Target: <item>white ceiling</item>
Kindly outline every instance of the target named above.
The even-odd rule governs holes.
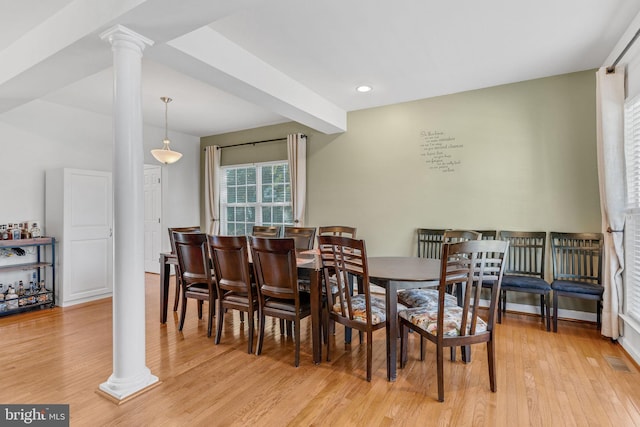
[[[159,127],[164,127],[164,106],[159,98],[167,95],[175,100],[169,106],[169,128],[199,137],[295,120],[327,134],[346,130],[345,112],[600,67],[640,8],[640,0],[549,0],[527,1],[499,0],[398,0],[392,1],[350,0],[180,0],[121,0],[113,3],[102,0],[0,0],[0,116],[37,99],[110,116],[113,84],[110,46],[98,36],[115,24],[121,24],[155,42],[144,50],[142,85],[144,122]],[[373,92],[359,95],[354,88],[362,83],[373,86]]]

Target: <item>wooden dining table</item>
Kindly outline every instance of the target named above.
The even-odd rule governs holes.
[[[398,333],[398,316],[397,309],[398,301],[397,294],[398,290],[414,288],[437,286],[440,275],[441,261],[437,259],[412,257],[368,257],[369,281],[374,284],[385,288],[386,312],[386,334],[387,366],[387,377],[389,381],[396,381]]]
[[[296,259],[299,272],[303,272],[310,278],[310,295],[311,311],[312,333],[312,346],[313,360],[315,364],[320,364],[322,356],[322,331],[321,326],[322,316],[321,263],[319,255],[312,251],[307,251],[297,254]],[[171,253],[160,253],[159,259],[160,267],[160,320],[161,324],[165,324],[167,320],[171,265],[177,265],[177,258],[175,254]]]

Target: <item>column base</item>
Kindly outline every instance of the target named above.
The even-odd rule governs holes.
[[[105,383],[100,384],[98,393],[111,400],[119,404],[131,399],[146,391],[153,388],[161,383],[158,378],[150,373],[149,369],[145,368],[145,372],[141,375],[128,379],[117,378],[112,374]]]

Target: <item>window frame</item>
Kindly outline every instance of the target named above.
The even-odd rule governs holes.
[[[272,161],[221,166],[220,202],[221,222],[221,234],[232,235],[250,235],[252,225],[273,225],[286,226],[293,225],[292,201],[290,175],[288,161],[284,160]],[[251,169],[255,169],[256,202],[251,202],[247,201],[243,202],[228,202],[228,196],[227,171],[231,169]],[[263,186],[270,183],[263,183],[263,167],[285,166],[286,170],[284,182],[280,183],[271,183],[271,185],[277,185],[282,184],[285,186],[284,201],[270,202],[263,201]],[[253,222],[246,220],[246,215],[244,221],[231,221],[235,224],[245,224],[244,233],[239,233],[237,229],[229,230],[229,217],[227,208],[254,208],[254,213]],[[273,217],[269,220],[265,221],[263,217],[263,208],[279,208],[283,207],[282,221],[273,221]]]

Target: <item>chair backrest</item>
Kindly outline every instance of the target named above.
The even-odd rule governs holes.
[[[481,239],[484,240],[495,240],[497,237],[497,230],[475,230],[476,232],[481,233]]]
[[[479,240],[482,238],[482,234],[476,231],[468,230],[446,230],[443,237],[443,243],[455,243],[467,241],[472,240]]]
[[[225,291],[248,294],[249,300],[252,300],[252,296],[251,277],[250,272],[247,240],[245,236],[220,236],[208,235],[207,238],[218,289],[218,294],[222,296]]]
[[[293,238],[268,238],[251,236],[249,239],[256,281],[261,299],[267,298],[294,301],[297,308],[299,307],[298,280],[295,243]]]
[[[173,237],[175,246],[179,269],[183,283],[187,285],[195,283],[212,283],[212,278],[210,266],[210,260],[206,234],[198,232],[173,232]]]
[[[418,246],[418,257],[440,259],[442,250],[442,246],[445,230],[446,229],[435,229],[417,228]]]
[[[296,249],[301,250],[308,250],[313,248],[315,242],[316,228],[314,227],[288,227],[288,226],[284,228],[284,233],[283,237],[288,238],[293,238],[295,242]]]
[[[347,237],[327,235],[318,237],[318,246],[320,253],[324,278],[324,282],[327,287],[328,306],[333,307],[338,303],[341,308],[341,316],[353,321],[355,317],[361,317],[363,313],[357,311],[352,302],[352,294],[349,284],[349,278],[355,276],[362,285],[366,303],[366,319],[368,324],[372,324],[370,290],[366,249],[364,240],[358,240]],[[330,279],[335,273],[335,281]],[[337,288],[337,292],[332,288],[333,285]]]
[[[491,288],[488,311],[487,330],[492,330],[495,323],[497,305],[500,295],[500,289],[505,267],[504,260],[508,250],[509,242],[499,240],[470,240],[462,242],[443,244],[439,290],[438,330],[443,331],[445,312],[444,307],[445,295],[447,289],[454,285],[463,287],[463,300],[460,309],[462,313],[461,318],[460,335],[475,335],[479,314],[485,309],[481,302],[481,289]]]
[[[345,237],[356,238],[357,228],[349,226],[322,226],[318,228],[318,236],[325,235],[341,236]]]
[[[172,227],[168,228],[169,239],[171,247],[171,251],[174,255],[175,253],[175,247],[173,237],[173,232],[200,232],[200,226],[191,226],[187,227]]]
[[[545,277],[546,232],[500,231],[500,240],[504,240],[509,242],[509,251],[506,263],[505,274],[529,276],[544,279]]]
[[[569,233],[551,232],[550,234],[553,265],[553,270],[554,280],[566,280],[602,284],[603,240],[603,235],[600,233]]]
[[[267,237],[276,238],[280,237],[281,233],[281,226],[265,226],[253,225],[251,235],[257,237]]]

